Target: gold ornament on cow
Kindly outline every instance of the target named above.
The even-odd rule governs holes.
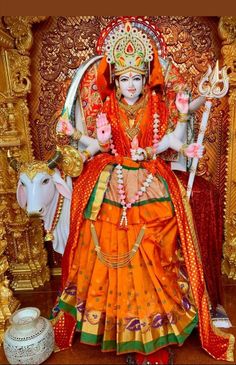
[[[52,241],[53,241],[54,237],[54,236],[51,232],[47,232],[44,239],[45,242]]]
[[[60,194],[59,193],[59,197],[57,205],[55,214],[53,220],[52,224],[51,229],[46,231],[46,234],[44,240],[45,242],[49,241],[53,241],[54,239],[54,231],[59,221],[59,219],[61,215],[63,205],[64,201],[64,196]],[[62,177],[63,178],[64,178],[63,174]]]
[[[19,174],[24,173],[29,177],[31,181],[33,180],[35,176],[39,173],[46,173],[50,175],[54,175],[54,171],[48,167],[47,163],[42,161],[34,161],[31,163],[25,163],[21,165],[19,170]]]
[[[67,145],[65,146],[57,146],[57,150],[61,152],[62,157],[59,163],[60,167],[67,176],[76,177],[78,177],[81,173],[83,169],[83,159],[81,153],[75,148],[71,146]]]

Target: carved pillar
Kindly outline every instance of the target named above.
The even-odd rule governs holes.
[[[2,108],[3,93],[7,86],[6,79],[3,75],[4,75],[3,51],[2,47],[6,48],[14,46],[13,40],[6,34],[0,28],[0,44],[1,48],[0,61],[0,76],[1,74],[0,83],[0,343],[2,342],[4,331],[6,327],[6,323],[10,315],[18,308],[19,302],[13,297],[13,293],[9,287],[9,282],[5,274],[9,266],[5,251],[7,247],[6,232],[6,227],[5,223],[7,218],[6,201],[4,191],[5,193],[5,188],[4,171],[2,150],[1,146],[4,144],[3,131],[5,131],[7,127],[7,121],[4,115],[4,111]]]
[[[30,91],[31,85],[29,78],[29,68],[30,64],[29,51],[32,44],[32,38],[31,27],[33,23],[44,19],[46,17],[36,17],[26,16],[24,17],[0,17],[0,24],[0,324],[1,322],[1,312],[5,313],[5,321],[15,309],[19,303],[13,298],[12,293],[8,286],[8,280],[4,274],[8,268],[12,278],[11,287],[17,290],[33,289],[42,285],[49,280],[49,270],[47,266],[47,255],[44,246],[42,225],[40,221],[31,221],[19,207],[16,201],[16,191],[17,175],[7,164],[7,149],[15,157],[25,162],[33,160],[29,127],[29,112],[27,104],[27,95]]]
[[[220,18],[219,27],[219,33],[222,39],[222,48],[221,50],[224,62],[228,67],[230,81],[229,98],[229,112],[230,122],[228,134],[229,138],[227,162],[227,178],[225,190],[225,240],[223,248],[223,253],[222,272],[230,278],[236,279],[236,17],[231,17],[225,16]]]

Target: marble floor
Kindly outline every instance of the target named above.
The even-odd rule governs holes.
[[[98,347],[93,347],[79,343],[79,334],[75,339],[71,349],[55,353],[54,352],[44,364],[125,364],[125,355],[116,356],[114,353],[102,353]],[[59,277],[52,277],[50,283],[48,283],[42,288],[32,291],[28,291],[16,293],[15,296],[21,301],[21,307],[30,306],[35,306],[39,308],[42,316],[48,317],[56,295],[59,284]],[[194,331],[181,348],[173,347],[174,353],[174,364],[224,364],[229,364],[228,362],[218,361],[211,358],[201,347],[197,330]],[[230,330],[236,337],[236,281],[230,280],[222,276],[224,297],[223,304],[231,321],[233,326]],[[0,364],[8,364],[3,351],[3,347],[0,347]]]

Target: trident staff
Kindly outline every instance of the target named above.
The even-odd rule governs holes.
[[[227,73],[226,66],[219,70],[219,64],[217,59],[215,67],[212,72],[210,64],[206,73],[202,78],[199,84],[198,89],[201,95],[206,97],[205,108],[203,113],[198,136],[197,140],[197,144],[202,144],[207,126],[209,116],[212,105],[211,101],[207,99],[217,98],[221,98],[227,94],[229,86],[229,79]],[[193,183],[195,178],[197,167],[199,159],[196,157],[194,157],[192,163],[187,188],[187,196],[189,200],[192,190]]]

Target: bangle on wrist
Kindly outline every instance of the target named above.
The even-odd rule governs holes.
[[[152,159],[154,155],[154,151],[153,147],[146,147],[145,150],[147,154],[147,159],[150,160]]]
[[[76,128],[71,136],[73,140],[78,141],[80,140],[82,136],[82,132],[81,132],[78,130]]]
[[[105,151],[103,150],[107,151],[110,147],[110,142],[109,141],[105,143],[102,143],[98,141],[99,145],[101,149],[101,151]]]
[[[104,143],[103,143],[99,141],[98,142],[101,148],[102,147],[108,147],[110,143],[109,141]]]
[[[188,146],[188,144],[183,144],[180,149],[179,152],[180,153],[184,156],[186,156],[185,150]]]
[[[82,150],[82,154],[85,156],[85,160],[89,160],[87,159],[91,158],[91,154],[88,150],[84,150],[83,152]]]
[[[189,115],[186,113],[179,113],[179,122],[182,123],[186,123],[188,121]]]

